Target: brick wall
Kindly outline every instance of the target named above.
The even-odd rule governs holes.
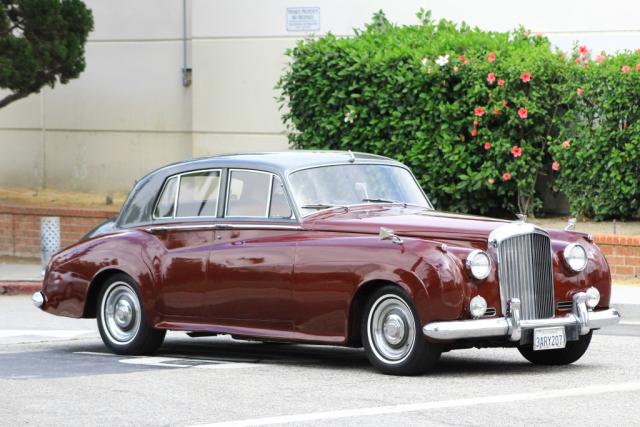
[[[51,216],[60,217],[61,229],[61,244],[63,248],[74,243],[88,231],[106,219],[118,214],[116,210],[102,210],[67,208],[48,208],[0,204],[0,255],[6,255],[22,257],[40,257],[40,217]]]
[[[616,235],[600,234],[594,236],[594,240],[598,245],[604,254],[610,266],[613,279],[627,279],[640,277],[640,236],[626,236]]]

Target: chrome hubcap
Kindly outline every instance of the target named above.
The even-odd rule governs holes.
[[[390,314],[385,320],[383,326],[383,331],[385,340],[391,344],[396,345],[400,343],[404,337],[405,333],[405,327],[404,323],[402,319],[399,315],[395,314]]]
[[[136,293],[128,283],[122,282],[115,282],[109,286],[101,303],[102,319],[103,328],[111,339],[119,344],[126,344],[132,341],[137,334],[140,327],[141,319],[141,310],[139,301]]]
[[[377,357],[387,363],[400,363],[409,355],[413,347],[416,336],[416,332],[415,323],[412,311],[405,301],[395,295],[389,294],[382,297],[376,301],[371,310],[368,320],[368,331],[373,350]]]

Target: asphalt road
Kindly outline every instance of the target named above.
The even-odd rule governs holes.
[[[529,364],[513,349],[460,350],[444,354],[436,372],[422,377],[394,377],[381,375],[370,366],[361,350],[300,345],[280,345],[238,341],[225,337],[192,339],[181,333],[170,333],[161,351],[153,357],[122,357],[107,353],[100,340],[93,320],[74,320],[47,315],[32,307],[28,296],[0,297],[0,425],[201,425],[434,425],[496,426],[533,425],[608,425],[623,426],[640,424],[640,322],[634,321],[597,332],[585,357],[573,365],[562,367],[540,367]]]

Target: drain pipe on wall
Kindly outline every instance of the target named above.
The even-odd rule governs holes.
[[[182,0],[183,11],[183,56],[182,79],[182,83],[184,87],[189,87],[192,82],[192,68],[188,67],[187,60],[187,0]]]

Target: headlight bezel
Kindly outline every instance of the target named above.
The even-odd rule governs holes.
[[[467,270],[472,277],[478,280],[483,280],[487,278],[490,274],[492,269],[492,261],[490,256],[484,251],[476,249],[469,253],[466,259],[465,263]],[[479,256],[486,258],[487,262],[486,267],[486,274],[477,274],[474,271],[474,267],[478,267],[478,265],[474,264],[474,260],[478,259]]]
[[[564,263],[569,270],[575,273],[579,273],[585,269],[588,263],[588,254],[586,248],[582,245],[576,242],[567,244],[562,252]],[[570,259],[575,259],[572,254],[572,253],[576,247],[580,249],[584,255],[584,261],[582,265],[577,268],[573,265],[571,263]]]

